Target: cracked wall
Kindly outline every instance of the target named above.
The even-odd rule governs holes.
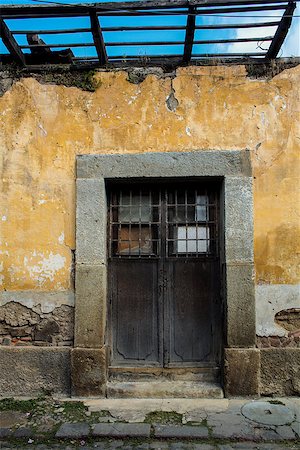
[[[173,75],[148,73],[144,76],[118,71],[96,73],[95,92],[88,92],[72,87],[43,84],[32,78],[24,78],[14,83],[0,99],[1,120],[0,141],[1,154],[0,245],[0,288],[3,293],[18,293],[17,304],[31,305],[27,293],[39,294],[38,304],[42,304],[49,293],[73,293],[73,258],[75,246],[75,159],[78,154],[153,152],[250,149],[254,179],[254,205],[255,261],[257,292],[257,325],[260,338],[276,336],[288,337],[288,331],[274,320],[277,309],[300,308],[299,289],[295,292],[299,277],[299,170],[299,96],[300,66],[285,70],[271,79],[249,79],[244,66],[179,68]],[[0,295],[0,311],[7,307],[4,298]],[[30,337],[36,332],[31,327]],[[11,309],[18,307],[10,304]]]

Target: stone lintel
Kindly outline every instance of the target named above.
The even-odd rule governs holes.
[[[72,382],[72,395],[82,397],[99,396],[97,397],[105,396],[107,376],[107,349],[105,347],[95,349],[77,348],[72,349],[71,354]]]
[[[260,363],[260,350],[253,348],[237,349],[230,348],[226,348],[225,351],[224,376],[224,381],[225,397],[254,396],[259,396]]]
[[[115,179],[120,178],[171,177],[212,177],[235,176],[251,176],[250,150],[199,150],[191,152],[165,152],[167,153],[156,152],[137,154],[132,153],[126,154],[90,155],[81,155],[77,156],[77,178],[100,178]]]
[[[105,335],[107,292],[107,270],[105,265],[76,264],[76,278],[75,282],[76,290],[75,315],[75,336],[74,334],[75,347],[92,348],[100,348],[104,345]]]

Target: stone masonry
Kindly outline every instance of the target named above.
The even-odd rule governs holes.
[[[74,312],[73,307],[66,305],[62,305],[53,309],[53,311],[48,313],[43,313],[39,307],[33,310],[15,302],[9,302],[0,308],[0,344],[5,345],[9,345],[24,346],[28,345],[45,346],[72,346],[74,334]]]

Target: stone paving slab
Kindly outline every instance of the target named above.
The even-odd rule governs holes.
[[[254,442],[249,442],[245,443],[241,442],[228,444],[222,444],[188,443],[182,441],[169,443],[154,441],[149,443],[135,444],[137,443],[131,444],[118,440],[115,441],[97,442],[90,444],[79,443],[81,444],[58,444],[44,445],[46,444],[35,445],[34,443],[21,445],[16,445],[5,442],[0,443],[0,449],[3,450],[13,449],[24,450],[28,449],[35,450],[52,450],[56,449],[63,450],[75,450],[73,449],[90,450],[94,449],[103,450],[299,450],[299,445],[297,444],[289,446],[282,444],[258,444]]]
[[[17,411],[0,411],[0,428],[9,428],[13,426],[21,426],[25,424],[26,424],[28,416],[24,413]]]
[[[13,433],[11,429],[7,428],[0,428],[0,439],[3,439],[8,437],[12,435]]]
[[[24,427],[23,427],[16,429],[13,435],[14,438],[20,439],[26,438],[30,438],[34,436],[34,432],[32,429]]]
[[[85,438],[89,436],[90,432],[90,428],[88,424],[84,423],[66,423],[62,425],[61,425],[58,431],[56,432],[55,436],[56,438],[65,439],[76,439]]]
[[[264,398],[259,400],[239,399],[226,400],[192,399],[108,399],[88,400],[87,402],[95,411],[85,410],[83,406],[74,410],[74,416],[68,416],[62,399],[51,403],[51,399],[44,400],[35,417],[33,410],[23,413],[11,411],[0,414],[0,449],[11,439],[18,438],[23,441],[26,448],[33,448],[44,433],[66,441],[58,443],[58,448],[76,448],[68,443],[75,439],[81,447],[109,450],[134,448],[127,442],[122,442],[123,438],[131,442],[129,438],[145,438],[147,442],[138,444],[138,450],[149,449],[175,450],[199,448],[197,446],[212,445],[209,439],[226,440],[230,448],[239,448],[270,450],[284,448],[293,448],[300,450],[300,399],[295,398],[275,399]],[[141,421],[151,411],[157,413],[147,418],[152,417],[152,426]],[[218,450],[221,444],[214,444],[214,448]],[[197,443],[191,444],[188,440],[194,439]],[[27,445],[25,439],[34,441]],[[246,443],[242,444],[242,440],[250,442],[250,446]],[[101,442],[96,445],[97,436]],[[92,442],[86,444],[87,437]],[[203,420],[206,421],[207,426],[203,426]],[[56,434],[57,427],[63,422]],[[119,423],[122,421],[135,423]],[[237,447],[235,441],[241,443]],[[273,444],[267,447],[272,440]],[[225,446],[222,450],[228,450]],[[32,430],[36,431],[34,436]],[[17,448],[13,446],[7,448]]]
[[[95,437],[118,437],[122,438],[129,437],[127,438],[136,437],[140,437],[149,438],[150,436],[151,427],[150,424],[141,423],[137,424],[117,423],[112,424],[104,423],[94,424],[92,434]]]
[[[208,438],[208,429],[202,425],[201,427],[195,426],[183,426],[161,425],[154,425],[154,436],[158,438],[173,438],[182,439],[186,438],[191,439],[199,439]]]

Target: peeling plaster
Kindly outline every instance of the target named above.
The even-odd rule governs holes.
[[[2,285],[4,280],[4,275],[2,274],[0,274],[0,285]],[[1,273],[4,269],[4,265],[3,262],[0,262],[0,271]]]
[[[44,282],[48,279],[53,282],[55,273],[64,267],[66,260],[67,259],[59,254],[54,254],[50,251],[49,257],[45,257],[42,253],[33,252],[33,257],[40,256],[42,259],[36,264],[32,265],[32,258],[24,257],[24,265],[29,272],[31,279],[37,282],[38,286],[42,286]]]
[[[300,308],[300,285],[258,285],[256,288],[256,332],[258,336],[278,336],[282,337],[288,335],[288,331],[276,324],[275,320],[275,316],[279,311],[292,308]]]
[[[27,291],[0,291],[0,307],[5,305],[6,303],[13,302],[19,303],[24,306],[38,313],[42,312],[46,314],[52,312],[54,309],[63,305],[70,306],[74,307],[75,302],[74,297],[74,292],[70,291],[48,292],[40,291],[40,292],[25,290]]]

